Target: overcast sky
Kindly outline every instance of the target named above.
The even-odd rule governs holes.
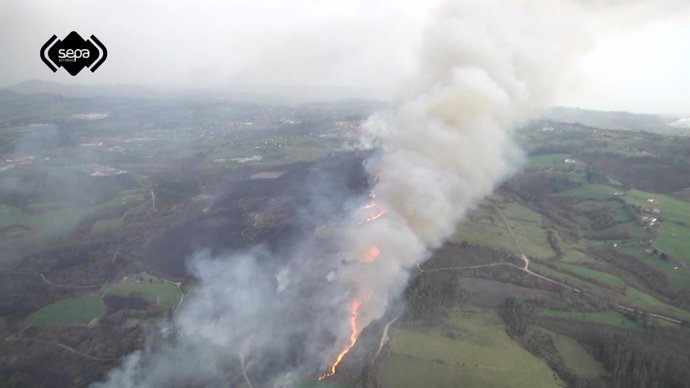
[[[74,83],[112,83],[157,86],[230,89],[241,84],[326,86],[347,88],[364,97],[385,99],[395,95],[417,62],[417,47],[439,1],[413,0],[233,0],[222,2],[200,1],[72,1],[0,0],[0,86],[35,79]],[[657,2],[649,4],[626,23],[610,23],[616,26],[594,38],[591,53],[581,59],[581,72],[559,103],[597,109],[690,115],[690,8],[680,3]],[[62,39],[73,29],[85,37],[94,34],[108,47],[109,58],[94,74],[86,69],[74,78],[61,69],[53,74],[39,59],[39,48],[53,33]]]

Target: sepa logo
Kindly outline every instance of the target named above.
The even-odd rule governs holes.
[[[43,45],[40,52],[40,56],[43,62],[55,73],[59,67],[63,67],[67,72],[73,76],[77,75],[86,66],[93,72],[104,62],[107,56],[107,51],[104,45],[93,35],[86,42],[77,32],[73,31],[62,40],[60,40],[54,35]]]

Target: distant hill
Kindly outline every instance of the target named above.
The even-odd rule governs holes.
[[[5,87],[4,90],[22,94],[52,94],[70,97],[152,97],[159,95],[156,91],[142,87],[130,85],[71,85],[55,82],[32,79],[16,84]]]
[[[681,134],[686,135],[690,134],[690,129],[670,125],[674,122],[678,120],[678,117],[667,117],[649,114],[637,114],[620,111],[599,111],[576,108],[560,107],[553,107],[542,117],[546,119],[567,123],[578,123],[587,126],[605,129],[612,129],[636,131],[642,131],[665,134]]]
[[[49,94],[70,97],[110,97],[143,98],[177,97],[194,98],[227,98],[235,100],[259,103],[299,103],[345,101],[349,103],[357,103],[370,104],[376,102],[359,96],[368,94],[364,91],[338,87],[315,86],[261,85],[235,85],[222,88],[152,88],[130,85],[110,85],[106,84],[94,85],[72,85],[55,82],[32,79],[16,84],[0,88],[2,90],[23,94]]]
[[[683,117],[671,123],[670,125],[677,128],[690,128],[690,117]]]

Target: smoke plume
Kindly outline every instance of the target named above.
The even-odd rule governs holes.
[[[261,249],[218,258],[201,253],[190,259],[190,268],[200,282],[200,288],[188,297],[170,325],[158,330],[167,340],[151,340],[144,350],[131,354],[108,377],[107,381],[93,387],[234,386],[251,383],[255,386],[290,386],[298,381],[330,376],[336,369],[338,358],[345,357],[362,329],[385,314],[389,305],[399,299],[413,269],[450,236],[463,216],[519,165],[520,152],[511,139],[512,130],[550,103],[563,84],[569,82],[574,55],[585,48],[582,30],[569,22],[577,7],[560,4],[531,5],[506,3],[483,6],[474,2],[442,6],[424,38],[417,72],[403,84],[396,110],[373,115],[366,124],[363,145],[381,144],[365,165],[373,183],[371,198],[356,198],[343,206],[330,204],[341,219],[341,238],[324,245],[309,235],[277,259]],[[321,203],[313,209],[318,213],[329,207]]]
[[[437,247],[452,234],[459,220],[516,167],[521,154],[510,138],[513,128],[549,104],[574,60],[573,44],[579,42],[569,24],[553,18],[553,12],[562,11],[562,6],[502,4],[500,9],[472,3],[449,4],[440,10],[434,25],[427,32],[418,76],[414,80],[412,95],[393,114],[371,118],[368,127],[372,135],[383,140],[381,157],[369,162],[369,173],[378,179],[374,190],[381,205],[387,209],[385,219],[351,231],[351,247],[373,242],[380,247],[380,259],[373,263],[360,263],[343,270],[343,277],[348,282],[359,285],[361,298],[372,295],[364,305],[361,319],[363,327],[384,315],[388,301],[399,296],[407,283],[408,271],[427,258],[430,250]]]

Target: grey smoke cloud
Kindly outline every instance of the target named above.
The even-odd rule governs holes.
[[[367,164],[368,173],[375,178],[376,207],[362,208],[365,198],[353,202],[342,226],[342,241],[336,243],[340,255],[324,255],[313,238],[307,237],[276,259],[259,250],[217,257],[202,253],[190,259],[190,267],[201,284],[175,317],[165,340],[152,341],[148,348],[132,354],[102,382],[93,387],[158,387],[179,385],[234,386],[244,379],[242,368],[257,386],[289,386],[300,379],[314,378],[325,371],[336,355],[350,342],[352,310],[357,306],[356,333],[384,315],[390,304],[398,300],[415,266],[425,260],[453,231],[463,216],[519,165],[520,152],[510,137],[513,129],[553,102],[567,82],[571,82],[575,60],[590,47],[597,23],[582,23],[600,18],[589,8],[570,3],[452,3],[440,7],[422,38],[415,72],[407,78],[406,86],[399,91],[397,109],[372,116],[365,126],[364,147],[380,141],[381,149]],[[387,210],[377,221],[362,223],[379,209]],[[367,250],[374,244],[380,253],[375,260],[367,256]],[[266,59],[260,55],[254,63],[263,63]]]
[[[513,128],[552,101],[562,76],[568,72],[575,52],[572,46],[562,43],[577,41],[581,32],[568,23],[553,20],[551,11],[559,11],[562,5],[532,7],[524,4],[501,4],[500,8],[476,4],[452,3],[441,8],[433,25],[426,31],[416,95],[411,96],[391,115],[371,119],[369,129],[383,140],[381,157],[370,164],[370,173],[379,178],[375,188],[377,199],[389,210],[384,220],[351,231],[352,246],[375,243],[380,246],[381,258],[373,263],[361,263],[343,269],[343,280],[357,286],[362,300],[370,293],[376,296],[363,304],[361,319],[363,326],[382,317],[390,300],[395,299],[405,287],[409,271],[428,257],[430,250],[439,246],[453,232],[458,221],[498,184],[519,165],[520,152],[510,138]]]
[[[69,83],[96,84],[130,84],[169,88],[212,88],[225,89],[246,85],[312,86],[344,88],[360,97],[388,97],[396,87],[394,79],[412,65],[412,54],[431,3],[409,0],[392,3],[357,0],[339,0],[325,1],[303,0],[275,1],[271,0],[191,1],[109,1],[68,0],[59,2],[36,0],[25,1],[5,0],[0,3],[0,64],[0,86],[35,78]],[[54,74],[38,59],[38,50],[49,37],[56,33],[61,39],[74,29],[84,36],[94,34],[108,47],[109,59],[97,72],[73,78],[62,71]]]

